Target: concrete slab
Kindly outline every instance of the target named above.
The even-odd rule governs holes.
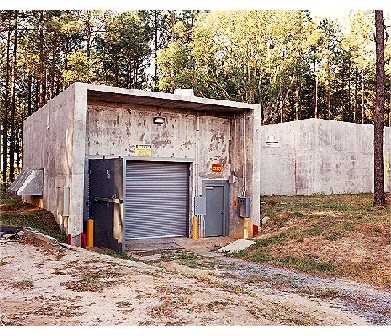
[[[238,252],[246,249],[255,243],[254,241],[243,239],[239,239],[223,247],[218,250],[219,252],[232,253]]]
[[[128,243],[127,247],[127,251],[132,252],[141,253],[139,254],[149,255],[163,251],[169,250],[173,250],[182,249],[182,247],[176,242],[175,238],[159,238],[157,239],[150,239],[134,240]]]
[[[132,255],[136,255],[143,260],[152,260],[159,259],[162,252],[168,251],[183,250],[189,251],[205,257],[211,257],[217,255],[216,251],[234,240],[232,237],[222,236],[220,237],[216,237],[202,238],[195,240],[188,238],[166,238],[152,239],[134,240],[128,245],[127,252]]]
[[[177,243],[186,250],[190,251],[202,256],[207,257],[212,257],[218,255],[217,250],[222,247],[225,246],[235,240],[234,238],[226,236],[222,236],[218,237],[214,237],[202,238],[195,240],[187,238],[183,238],[177,239]]]

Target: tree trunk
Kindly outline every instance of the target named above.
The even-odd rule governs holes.
[[[8,140],[8,119],[9,97],[9,88],[10,70],[9,72],[10,54],[11,28],[11,19],[9,18],[7,38],[6,62],[5,90],[4,109],[3,120],[2,125],[3,123],[2,140],[3,140],[2,145],[2,153],[3,157],[2,166],[2,179],[3,183],[7,183],[7,174],[8,152],[7,148]]]
[[[10,137],[9,160],[10,169],[9,178],[12,183],[15,177],[15,158],[16,136],[16,94],[17,62],[17,56],[18,28],[18,11],[15,11],[14,17],[15,23],[14,44],[13,55],[13,78],[12,101],[11,118]]]
[[[132,61],[129,57],[127,71],[127,88],[132,88]]]
[[[55,78],[56,70],[55,72],[57,57],[56,58],[57,50],[57,37],[55,37],[55,41],[53,46],[52,49],[52,64],[50,78],[50,98],[53,98],[55,95]]]
[[[390,95],[389,100],[389,104],[388,119],[388,126],[391,127],[391,80],[390,82],[390,88],[389,93]]]
[[[348,115],[350,121],[351,109],[351,60],[349,60],[348,81]]]
[[[39,84],[38,107],[42,107],[45,103],[46,95],[46,76],[44,62],[44,26],[43,28],[44,22],[44,11],[41,11],[40,15],[39,24],[39,59],[40,63]]]
[[[40,89],[40,83],[38,78],[36,78],[35,83],[35,107],[34,112],[38,110],[39,109],[39,105]]]
[[[154,10],[154,91],[158,91],[158,87],[157,68],[157,60],[158,40],[158,11],[156,10]]]
[[[296,75],[293,75],[291,81],[285,94],[282,98],[281,107],[281,124],[283,121],[283,117],[285,105],[285,103],[292,90],[293,84],[295,83],[296,79]]]
[[[15,148],[16,150],[16,165],[19,171],[20,165],[20,157],[21,159],[20,150],[21,149],[20,142],[21,130],[20,126],[17,132]]]
[[[29,72],[28,77],[27,86],[28,91],[27,100],[27,117],[31,115],[32,113],[32,76]]]
[[[383,145],[384,119],[384,82],[385,78],[384,67],[384,27],[383,10],[375,10],[376,40],[376,105],[374,117],[374,205],[385,205],[384,182],[384,168]]]
[[[357,89],[357,81],[358,71],[356,67],[355,76],[355,83],[354,100],[354,121],[356,124],[357,116],[357,94],[358,96]]]
[[[318,118],[318,78],[316,74],[315,75],[315,118]]]
[[[295,120],[299,120],[299,116],[300,98],[300,82],[297,78],[296,84],[295,101]]]
[[[91,38],[92,34],[91,23],[91,11],[87,11],[86,31],[86,54],[88,61],[90,60],[91,50]]]

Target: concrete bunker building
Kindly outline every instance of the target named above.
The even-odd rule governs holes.
[[[193,215],[198,218],[200,237],[227,235],[240,238],[253,228],[245,223],[260,224],[260,133],[261,117],[258,105],[196,97],[186,89],[173,94],[124,89],[106,86],[75,83],[27,119],[24,124],[23,170],[25,177],[19,181],[19,192],[26,201],[36,203],[52,212],[57,221],[72,237],[74,244],[79,244],[87,218],[94,218],[94,242],[99,246],[121,249],[127,249],[135,239],[166,237],[191,237]],[[27,181],[42,178],[42,191],[30,192]]]
[[[373,173],[373,124],[359,124],[333,120],[308,119],[261,126],[261,195],[298,195],[372,193],[374,188]],[[386,192],[391,192],[391,127],[384,127],[383,155],[384,159],[384,188]]]

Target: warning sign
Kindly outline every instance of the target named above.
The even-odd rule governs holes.
[[[212,164],[211,171],[217,173],[219,173],[223,172],[224,166],[223,168],[223,164]]]
[[[137,156],[149,157],[152,156],[152,146],[150,145],[135,145],[134,150],[134,155]]]

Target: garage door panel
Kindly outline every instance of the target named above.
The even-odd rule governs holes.
[[[187,236],[188,232],[189,173],[189,164],[165,162],[128,161],[126,167],[126,174],[125,197],[124,207],[125,213],[124,224],[124,234],[125,242],[132,239],[164,237],[183,236]]]

